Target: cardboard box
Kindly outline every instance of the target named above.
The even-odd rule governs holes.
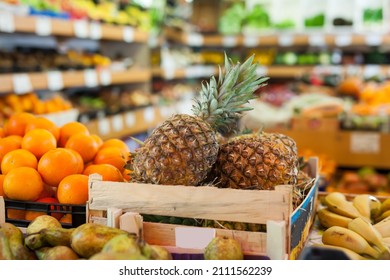
[[[118,221],[125,213],[136,213],[225,221],[232,221],[267,225],[267,232],[255,232],[221,229],[215,229],[215,236],[232,236],[240,242],[245,255],[262,259],[266,258],[275,259],[297,259],[304,245],[315,216],[318,185],[318,166],[317,158],[311,158],[308,163],[310,174],[314,181],[314,185],[305,199],[298,208],[293,211],[292,200],[292,186],[277,186],[275,190],[249,190],[223,189],[210,186],[197,187],[193,186],[171,186],[100,181],[100,176],[96,174],[90,175],[89,192],[89,201],[87,205],[87,221],[123,228]],[[147,243],[165,246],[175,253],[198,255],[202,253],[202,249],[181,248],[177,246],[177,228],[191,228],[195,230],[201,228],[182,225],[142,222],[139,231]],[[111,217],[113,212],[117,213],[115,217]]]

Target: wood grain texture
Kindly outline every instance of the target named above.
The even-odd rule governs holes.
[[[116,207],[128,211],[148,214],[207,219],[265,224],[267,220],[283,220],[287,221],[291,212],[291,197],[292,190],[291,186],[280,186],[274,191],[222,189],[214,187],[172,186],[115,182],[95,181],[91,182],[89,192],[89,205],[90,209],[99,210],[105,210],[111,207]]]

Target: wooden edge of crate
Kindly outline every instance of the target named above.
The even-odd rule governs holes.
[[[0,196],[0,223],[5,223],[5,216],[6,218],[5,209],[5,204],[3,196]]]
[[[238,222],[265,224],[267,220],[281,220],[288,221],[291,211],[291,200],[292,186],[287,185],[279,186],[274,190],[250,190],[224,189],[211,186],[203,186],[199,187],[189,186],[172,186],[118,182],[101,181],[95,174],[91,174],[89,180],[89,196],[88,207],[93,210],[105,210],[112,207],[120,208],[126,211],[155,215],[183,217]]]

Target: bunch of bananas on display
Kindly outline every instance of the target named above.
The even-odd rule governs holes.
[[[337,192],[333,192],[326,195],[321,201],[322,207],[318,210],[317,215],[319,221],[322,226],[326,228],[322,235],[322,244],[314,245],[329,248],[342,250],[349,258],[354,260],[369,259],[390,259],[390,197],[382,202],[372,195],[366,194],[356,195],[350,202],[343,193]]]

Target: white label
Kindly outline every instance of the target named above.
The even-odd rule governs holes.
[[[166,67],[162,68],[163,73],[163,77],[168,80],[171,80],[175,78],[176,72],[176,71],[175,67]]]
[[[290,34],[281,34],[278,38],[278,42],[280,46],[289,46],[293,45],[294,41],[294,37]]]
[[[35,23],[36,25],[36,34],[40,35],[41,36],[48,36],[50,35],[52,30],[50,18],[46,17],[36,17]]]
[[[167,118],[171,116],[171,115],[175,113],[175,111],[173,107],[171,106],[161,106],[160,109],[160,113],[162,117]]]
[[[153,107],[149,107],[144,110],[144,120],[147,122],[153,122],[155,118],[155,109]]]
[[[96,22],[92,22],[91,24],[90,22],[90,31],[89,29],[90,34],[90,38],[96,40],[97,40],[101,39],[102,35],[101,26],[100,24]]]
[[[127,127],[131,127],[135,125],[136,121],[135,114],[132,112],[127,112],[125,115],[125,122]]]
[[[124,125],[122,115],[116,115],[112,117],[112,126],[114,131],[120,131],[122,130]]]
[[[195,66],[190,66],[185,68],[185,76],[188,78],[194,78],[201,77],[203,74],[203,66],[201,65],[193,65]]]
[[[15,30],[14,20],[14,16],[11,14],[7,12],[4,12],[0,11],[0,31],[9,33],[13,33]]]
[[[86,69],[88,70],[84,70],[84,77],[85,85],[88,87],[96,87],[98,84],[98,79],[97,75],[96,70],[92,69]]]
[[[188,45],[193,46],[202,46],[204,40],[202,35],[197,33],[192,33],[187,35],[187,41]]]
[[[235,36],[224,36],[222,39],[222,45],[226,47],[233,47],[237,45],[237,37]]]
[[[88,30],[88,22],[85,20],[75,20],[73,24],[74,32],[76,37],[81,38],[88,38],[89,33]]]
[[[313,35],[309,36],[309,45],[314,46],[322,46],[326,45],[325,37],[322,35]]]
[[[370,46],[377,46],[381,45],[382,41],[382,36],[377,34],[370,34],[365,37],[366,44]]]
[[[350,35],[345,34],[341,35],[337,35],[335,38],[335,45],[341,47],[343,47],[351,45],[352,41],[352,36]]]
[[[258,37],[250,36],[244,36],[244,38],[243,42],[244,46],[249,47],[253,47],[258,46],[260,41]]]
[[[27,74],[14,74],[12,77],[14,92],[17,94],[23,94],[29,92],[30,92],[33,90],[29,75]]]
[[[104,135],[106,135],[110,133],[110,124],[108,119],[106,118],[102,118],[98,120],[98,128],[99,134]]]
[[[123,29],[123,40],[128,43],[130,43],[134,41],[134,28],[127,26],[126,25]]]
[[[175,227],[175,237],[176,247],[184,248],[199,249],[203,249],[209,244],[216,234],[216,230],[213,228],[203,228],[189,227],[191,228],[183,227]]]
[[[111,84],[111,72],[107,69],[101,69],[99,75],[100,73],[100,84],[106,86]]]
[[[159,46],[159,36],[155,35],[150,35],[148,39],[148,46],[152,48],[155,48]]]
[[[351,133],[350,148],[352,153],[374,154],[376,154],[380,153],[380,134],[378,133],[371,133],[357,132],[353,132],[355,133]]]
[[[349,76],[355,76],[360,74],[361,68],[360,66],[356,65],[347,65],[345,69],[346,69],[345,71],[348,77]]]
[[[256,74],[259,76],[266,76],[268,72],[268,68],[263,66],[258,66],[256,69]]]
[[[332,74],[341,75],[343,68],[339,66],[315,66],[313,69],[313,73],[320,74]]]
[[[380,68],[381,69],[378,65],[366,65],[364,68],[364,77],[367,78],[371,78],[380,75],[381,72]]]
[[[64,85],[63,84],[63,80],[62,73],[59,71],[50,71],[48,72],[47,72],[48,90],[55,91],[63,89]]]

